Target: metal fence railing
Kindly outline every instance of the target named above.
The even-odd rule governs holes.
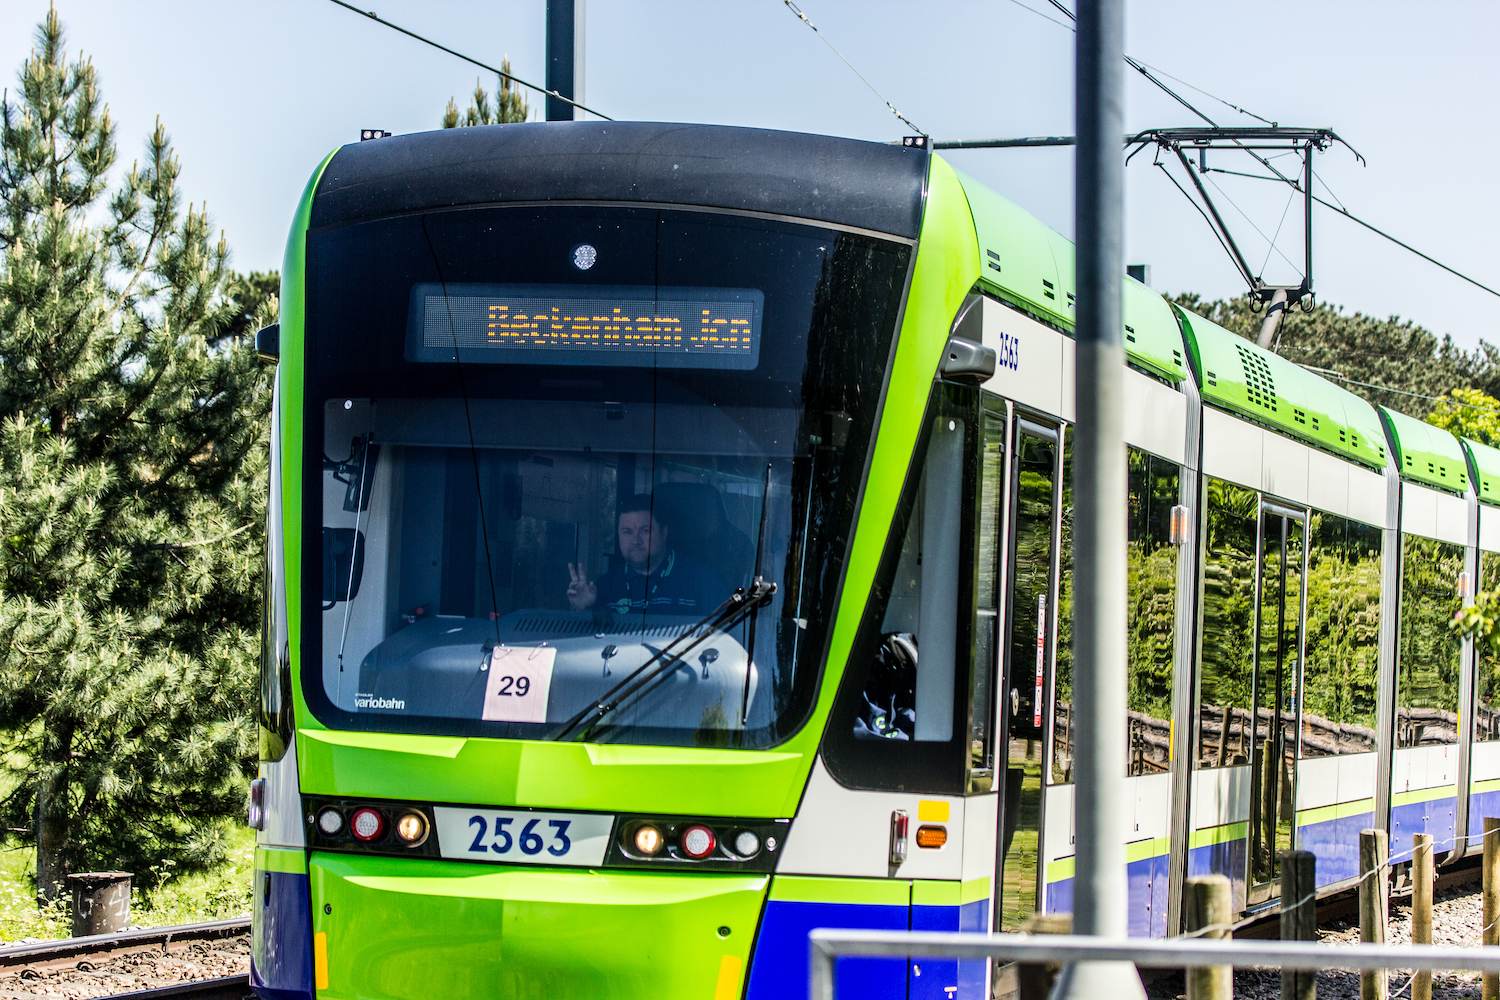
[[[840,929],[814,929],[810,934],[810,1000],[835,1000],[835,961],[841,957],[902,957],[988,959],[1030,963],[1127,962],[1146,967],[1180,968],[1213,966],[1262,967],[1315,971],[1335,968],[1362,971],[1389,969],[1419,969],[1500,974],[1500,946],[1461,947],[1400,944],[1337,945],[1294,941],[1254,942],[1234,939],[1188,938],[1112,940],[1085,936],[872,931]]]

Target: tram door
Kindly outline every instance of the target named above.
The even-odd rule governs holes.
[[[1306,524],[1305,513],[1263,502],[1260,517],[1254,684],[1254,717],[1256,721],[1252,748],[1249,903],[1253,905],[1279,894],[1280,853],[1293,849],[1298,702],[1303,645],[1302,626],[1304,602],[1303,574],[1305,553]]]
[[[1001,688],[1004,739],[998,748],[1003,770],[999,887],[994,925],[1000,931],[1014,931],[1038,909],[1046,705],[1053,659],[1057,584],[1057,515],[1060,483],[1059,442],[1056,430],[1018,419],[1011,467],[1010,572],[1004,684]]]

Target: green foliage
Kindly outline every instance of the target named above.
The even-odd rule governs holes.
[[[1460,610],[1449,624],[1450,630],[1463,637],[1473,637],[1477,641],[1485,641],[1494,653],[1500,654],[1500,634],[1496,630],[1496,624],[1500,617],[1500,591],[1482,590],[1477,593],[1473,604]]]
[[[1310,312],[1288,309],[1272,348],[1290,361],[1308,367],[1372,402],[1423,418],[1433,409],[1433,402],[1421,396],[1443,397],[1456,388],[1475,388],[1493,395],[1500,394],[1500,357],[1495,346],[1482,341],[1476,352],[1464,352],[1446,335],[1441,338],[1422,327],[1396,317],[1380,320],[1360,313],[1346,314],[1341,307],[1320,303]],[[1265,313],[1254,310],[1249,296],[1210,302],[1188,292],[1173,300],[1183,309],[1199,314],[1252,341],[1256,338]]]
[[[1466,438],[1494,447],[1500,447],[1500,401],[1477,389],[1458,388],[1451,391],[1448,398],[1437,402],[1426,421],[1457,436]]]
[[[20,89],[0,110],[0,490],[0,722],[9,743],[3,761],[11,791],[0,802],[0,824],[35,836],[39,890],[48,897],[66,871],[118,867],[133,870],[148,889],[165,860],[186,872],[222,859],[232,817],[240,813],[254,749],[249,703],[255,663],[266,485],[267,374],[245,336],[275,311],[273,275],[233,276],[227,246],[202,209],[182,205],[175,185],[181,169],[160,122],[146,141],[144,155],[109,193],[106,179],[115,160],[114,131],[91,64],[65,62],[62,24],[50,10],[20,75]]]
[[[241,826],[233,832],[227,858],[208,870],[181,876],[170,860],[159,863],[151,873],[153,888],[147,890],[133,885],[130,919],[132,928],[169,926],[241,916],[249,912],[253,882],[254,833]],[[55,939],[71,937],[70,900],[64,895],[39,907],[34,896],[34,854],[14,848],[0,852],[0,942],[15,942],[27,939]]]
[[[470,106],[464,113],[460,113],[454,100],[450,99],[441,122],[443,129],[481,125],[526,122],[531,112],[525,100],[509,78],[511,68],[508,59],[503,59],[501,69],[506,76],[500,76],[496,103],[492,109],[489,96],[478,80]]]

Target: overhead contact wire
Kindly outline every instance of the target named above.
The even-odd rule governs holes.
[[[428,45],[495,74],[503,79],[560,101],[610,122],[614,119],[557,92],[531,83],[504,71],[452,49],[424,36],[379,17],[374,11],[366,11],[342,0],[329,0],[333,3]]]
[[[897,118],[924,137],[929,135],[899,111],[828,39],[811,21],[805,13],[791,0],[783,0],[785,6],[814,32],[886,106]]]
[[[1451,274],[1493,295],[1500,297],[1500,291],[1485,284],[1421,251],[1413,246],[1351,213],[1346,209],[1312,193],[1312,200],[1328,208],[1338,215],[1344,217]],[[1298,193],[1304,192],[1301,183],[1276,172],[1279,176],[1273,177],[1209,167],[1211,172],[1218,172],[1265,181],[1279,181],[1288,184]]]

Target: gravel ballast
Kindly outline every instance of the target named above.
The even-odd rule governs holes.
[[[248,933],[222,939],[175,942],[165,947],[159,944],[105,957],[92,958],[86,957],[52,966],[42,965],[20,966],[0,970],[0,1000],[19,997],[93,998],[217,978],[249,974],[250,937]]]
[[[1437,945],[1476,945],[1481,943],[1482,901],[1477,882],[1439,888],[1433,905],[1433,943]],[[1281,996],[1279,970],[1245,969],[1234,972],[1234,997],[1238,1000],[1272,1000]],[[1438,972],[1433,975],[1433,1000],[1479,1000],[1482,993],[1479,974]],[[1317,973],[1317,994],[1320,1000],[1359,1000],[1359,973],[1335,968]],[[1410,897],[1392,899],[1387,937],[1389,943],[1411,943]],[[1360,942],[1357,915],[1334,919],[1319,928],[1319,941],[1336,944],[1351,944]],[[1182,973],[1170,973],[1147,984],[1147,995],[1154,1000],[1177,1000],[1185,994]],[[1393,1000],[1409,1000],[1411,970],[1389,970],[1389,997]]]

